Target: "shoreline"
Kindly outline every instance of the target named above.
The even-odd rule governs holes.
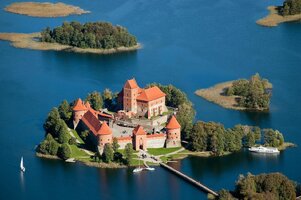
[[[263,26],[269,27],[273,27],[278,26],[278,24],[286,22],[290,22],[297,21],[301,20],[301,14],[292,15],[284,16],[278,14],[278,8],[280,7],[274,6],[268,6],[267,10],[269,10],[269,14],[266,16],[256,21],[257,24]]]
[[[11,13],[29,16],[34,17],[48,17],[52,18],[59,17],[63,17],[71,15],[80,15],[90,13],[90,11],[88,11],[84,10],[79,7],[59,2],[58,3],[42,2],[15,2],[5,7],[4,10]]]
[[[162,163],[175,162],[185,159],[189,156],[193,156],[206,158],[215,157],[222,157],[230,155],[236,152],[223,152],[223,154],[219,155],[215,155],[210,151],[195,152],[186,149],[176,154],[174,154],[174,157],[172,157],[164,162]],[[98,162],[84,161],[79,159],[75,159],[75,161],[81,164],[85,165],[89,167],[93,167],[105,169],[116,169],[127,168],[136,167],[140,165],[132,165],[128,166],[118,163],[110,162],[112,163]],[[35,153],[37,157],[42,158],[54,160],[60,160],[66,162],[57,156],[43,154],[37,152]],[[289,142],[284,142],[284,144],[278,147],[277,147],[279,151],[283,151],[287,149],[288,148],[292,148],[297,147],[297,145],[293,143]],[[158,165],[160,164],[156,163],[147,162],[147,165],[152,166],[160,166]]]
[[[232,83],[235,81],[226,81],[228,82],[219,83],[211,87],[203,89],[199,89],[195,91],[195,93],[196,95],[201,97],[208,101],[216,104],[224,108],[236,110],[240,110],[240,111],[244,110],[248,110],[248,109],[244,107],[240,107],[237,105],[236,98],[241,98],[238,96],[234,96],[236,95],[231,96],[227,96],[223,95],[224,91],[224,89],[232,86]]]
[[[137,45],[130,47],[121,47],[110,49],[99,49],[85,48],[85,49],[57,43],[40,42],[41,35],[38,31],[37,33],[0,33],[0,40],[9,41],[11,46],[18,48],[30,49],[35,50],[42,50],[63,51],[79,53],[83,53],[104,54],[110,54],[124,52],[135,51],[142,48],[141,44],[137,42]]]
[[[199,96],[208,101],[216,104],[224,108],[229,109],[241,111],[258,112],[268,112],[269,109],[252,109],[245,107],[239,106],[237,100],[241,98],[241,96],[233,95],[230,96],[224,95],[225,89],[231,87],[233,82],[237,80],[232,80],[234,81],[229,81],[216,84],[215,85],[208,88],[200,89],[196,90],[194,93],[198,96]],[[272,88],[272,87],[273,86],[269,87]]]

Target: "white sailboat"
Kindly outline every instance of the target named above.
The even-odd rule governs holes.
[[[25,172],[25,168],[23,164],[23,157],[21,157],[20,168],[21,171],[24,172]]]

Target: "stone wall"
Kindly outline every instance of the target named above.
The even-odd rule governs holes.
[[[163,148],[165,146],[166,136],[165,134],[155,134],[153,135],[147,135],[147,145],[146,143],[147,148]]]

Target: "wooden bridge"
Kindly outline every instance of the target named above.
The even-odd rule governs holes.
[[[160,165],[165,168],[179,176],[190,183],[201,189],[201,190],[211,194],[215,196],[218,196],[218,194],[214,191],[197,181],[188,176],[177,170],[161,162]]]

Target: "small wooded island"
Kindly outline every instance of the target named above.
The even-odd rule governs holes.
[[[44,3],[38,2],[16,2],[18,3],[13,3],[5,7],[5,12],[6,11],[18,14],[26,15],[34,17],[61,17],[70,15],[74,14],[79,15],[89,13],[91,12],[87,11],[86,11],[78,7],[61,3],[54,3],[42,2]]]
[[[25,34],[9,33],[0,33],[0,40],[6,40],[11,41],[13,46],[19,48],[25,48],[39,50],[51,50],[62,51],[60,50],[82,53],[88,53],[105,54],[136,50],[140,48],[140,44],[137,41],[136,37],[128,32],[126,28],[119,26],[114,26],[110,23],[106,22],[89,22],[81,25],[79,22],[64,22],[62,25],[52,30],[48,27],[40,33]]]
[[[89,94],[84,101],[78,99],[69,103],[65,99],[58,107],[53,108],[48,115],[44,124],[45,138],[37,147],[37,155],[41,157],[61,159],[65,160],[70,159],[82,162],[90,166],[103,167],[121,167],[138,165],[139,160],[146,164],[151,165],[166,162],[171,159],[179,159],[191,155],[207,157],[212,156],[220,156],[256,145],[263,145],[277,148],[281,151],[294,144],[284,142],[284,137],[279,131],[270,129],[261,129],[257,127],[237,125],[233,128],[226,129],[221,123],[196,121],[194,124],[195,110],[184,92],[171,85],[163,85],[155,83],[150,84],[141,89],[134,78],[126,81],[120,92],[114,93],[107,88],[101,93],[96,91]],[[148,156],[143,158],[143,152],[147,152]],[[186,141],[182,146],[182,140]]]
[[[236,200],[240,199],[273,200],[279,199],[288,200],[295,200],[297,196],[301,195],[301,185],[289,179],[284,175],[280,173],[274,173],[254,175],[249,173],[245,176],[241,174],[236,182],[235,189],[232,191],[230,191],[223,189],[218,192],[219,196],[215,197],[210,195],[209,194],[208,199],[223,200]]]
[[[271,27],[276,26],[280,23],[286,22],[299,21],[301,20],[301,0],[285,0],[282,6],[269,6],[268,9],[270,12],[268,16],[261,19],[256,22],[259,25]]]
[[[271,94],[272,84],[266,79],[262,79],[258,73],[254,75],[248,80],[242,79],[237,80],[218,84],[213,87],[206,89],[200,89],[195,92],[197,95],[202,97],[207,100],[215,103],[225,108],[237,110],[267,111],[269,109]]]

